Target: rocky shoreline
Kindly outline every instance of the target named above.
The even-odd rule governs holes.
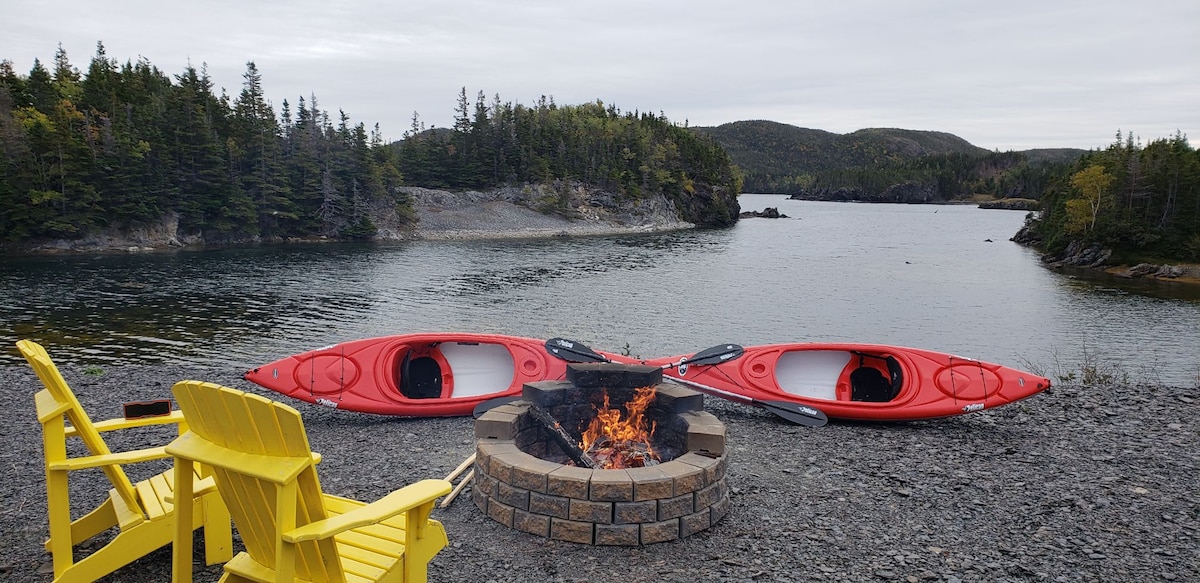
[[[825,187],[809,189],[799,193],[790,195],[788,199],[808,201],[849,202],[897,204],[968,205],[975,205],[982,209],[1023,210],[1036,211],[1039,207],[1039,200],[1023,198],[1008,198],[984,201],[948,199],[939,194],[935,185],[909,182],[890,186],[882,191],[870,192],[862,188],[852,187],[829,188]]]
[[[378,240],[474,240],[597,236],[647,233],[694,229],[697,225],[681,219],[675,206],[661,194],[634,202],[619,201],[615,194],[578,183],[499,188],[494,190],[457,192],[417,187],[400,187],[399,192],[410,197],[418,220],[412,225],[380,221]],[[161,224],[127,233],[102,233],[80,240],[59,240],[19,246],[0,245],[0,253],[27,254],[69,253],[158,252],[205,247],[203,241],[178,234],[177,217],[165,217]],[[1140,278],[1200,285],[1200,264],[1161,265],[1145,263],[1134,265],[1110,265],[1111,250],[1075,243],[1060,255],[1043,255],[1042,261],[1055,269],[1074,267],[1103,271],[1120,278],[1133,279]],[[790,218],[773,207],[760,211],[739,212],[739,218]],[[1009,240],[1035,248],[1041,244],[1026,226]],[[1024,208],[1025,199],[1012,199],[986,208]],[[844,200],[793,195],[792,200]],[[928,204],[971,204],[975,203],[941,201]],[[320,242],[328,239],[315,239],[295,242]]]
[[[1062,385],[1014,405],[948,419],[893,424],[833,423],[817,430],[785,424],[763,411],[708,397],[705,404],[728,428],[730,511],[720,524],[682,540],[639,547],[600,547],[548,540],[506,528],[479,513],[468,492],[433,516],[445,523],[451,544],[431,562],[430,581],[670,581],[893,581],[911,583],[930,581],[1200,581],[1200,455],[1200,388],[1129,385],[1084,386]],[[313,449],[325,455],[319,470],[325,491],[371,501],[413,480],[446,475],[474,450],[471,418],[401,419],[345,412],[287,400],[302,413]],[[41,445],[32,396],[41,386],[27,366],[0,366],[0,390],[10,406],[0,412],[4,485],[0,492],[0,574],[12,583],[49,582],[48,555],[40,545],[47,535]],[[95,420],[117,415],[121,402],[164,397],[177,379],[196,378],[274,396],[240,379],[240,371],[158,365],[111,367],[100,376],[70,365],[61,369]],[[104,581],[166,581],[171,573],[169,547],[128,566]],[[105,494],[99,472],[72,477],[73,497],[95,503]],[[197,581],[216,581],[218,566],[197,571]],[[171,436],[138,434],[138,440]]]
[[[416,187],[400,187],[397,192],[410,197],[418,221],[414,224],[400,223],[392,213],[382,213],[377,218],[377,241],[511,239],[632,234],[692,229],[698,225],[680,218],[680,211],[661,193],[634,201],[622,200],[614,193],[579,183],[555,184],[497,188],[493,190],[456,192]],[[169,214],[158,224],[130,231],[111,230],[75,240],[53,240],[19,244],[0,244],[0,252],[18,254],[156,252],[203,248],[209,245],[200,237],[183,235],[178,228],[178,217]],[[324,242],[332,239],[291,239],[286,242]],[[269,241],[244,241],[230,244],[250,245]]]
[[[1104,272],[1123,279],[1136,279],[1140,278],[1196,285],[1200,285],[1200,264],[1159,264],[1141,263],[1132,266],[1110,264],[1113,251],[1095,243],[1087,244],[1082,241],[1073,241],[1066,249],[1059,253],[1043,253],[1040,260],[1052,269],[1077,268]],[[1021,245],[1036,248],[1042,247],[1042,241],[1033,233],[1028,222],[1010,240]]]
[[[555,190],[545,186],[529,186],[521,188],[506,188],[485,192],[454,192],[414,187],[404,187],[399,190],[411,197],[419,219],[410,232],[397,234],[396,238],[442,240],[559,237],[625,234],[690,229],[697,225],[681,220],[675,207],[661,195],[649,197],[636,203],[619,202],[613,193],[576,184]]]

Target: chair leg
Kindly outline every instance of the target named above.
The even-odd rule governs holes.
[[[227,562],[233,557],[232,534],[232,525],[229,511],[217,493],[212,493],[203,496],[198,502],[203,507],[198,509],[203,519],[206,564],[210,565]]]
[[[401,562],[404,581],[427,581],[428,564],[438,552],[447,545],[447,537],[442,524],[428,521],[433,507],[433,502],[428,502],[405,513],[406,520],[405,551]]]
[[[197,504],[194,500],[192,503],[179,503],[174,506],[176,528],[172,535],[172,581],[176,583],[192,583],[192,551],[194,528],[196,520],[195,512]],[[178,501],[193,500],[193,463],[189,460],[176,458],[173,470],[174,495]]]
[[[73,565],[73,549],[70,504],[68,490],[67,472],[46,470],[48,518],[50,539],[46,542],[46,548],[52,555],[54,573],[56,577],[60,576]]]

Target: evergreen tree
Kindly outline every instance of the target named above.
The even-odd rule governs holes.
[[[488,99],[480,91],[471,105],[465,89],[460,90],[453,129],[426,128],[414,111],[412,127],[398,146],[385,144],[377,124],[372,132],[339,111],[336,128],[313,96],[293,107],[286,101],[278,118],[265,98],[259,69],[249,61],[239,96],[217,95],[206,71],[188,65],[179,76],[166,76],[144,58],[118,66],[99,42],[84,75],[72,65],[60,45],[50,71],[37,59],[27,77],[16,73],[8,60],[0,63],[0,238],[13,242],[42,237],[79,238],[106,228],[130,228],[175,220],[182,235],[200,235],[209,242],[322,235],[350,238],[374,235],[376,216],[407,223],[416,219],[411,200],[396,190],[403,183],[433,187],[480,188],[509,184],[580,180],[611,188],[627,199],[661,192],[706,224],[727,224],[736,218],[736,208],[692,204],[741,187],[724,150],[657,115],[626,113],[600,102],[562,108],[543,96],[534,107]],[[569,215],[565,188],[544,206]]]
[[[175,210],[179,214],[180,225],[185,231],[202,233],[207,229],[228,233],[234,231],[238,224],[252,223],[256,216],[246,203],[238,206],[238,196],[228,170],[230,165],[222,137],[225,132],[222,122],[230,117],[230,112],[212,93],[212,83],[206,71],[198,71],[190,65],[177,78],[179,85],[172,122],[171,145],[176,157],[175,165],[179,193]]]
[[[1156,140],[1144,146],[1129,136],[1118,132],[1116,141],[1106,149],[1089,153],[1060,176],[1051,180],[1042,198],[1042,209],[1031,225],[1050,252],[1062,251],[1074,240],[1111,247],[1118,256],[1135,260],[1143,257],[1200,261],[1200,154],[1188,144],[1186,137],[1178,133],[1172,138]]]
[[[244,197],[257,212],[257,220],[250,233],[270,237],[285,236],[290,221],[295,221],[297,217],[280,173],[280,136],[279,126],[271,106],[266,102],[262,86],[262,78],[255,64],[250,60],[243,75],[244,82],[242,91],[234,103],[231,133],[231,152],[238,190],[235,195],[239,201]]]

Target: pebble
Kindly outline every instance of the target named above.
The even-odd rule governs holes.
[[[510,529],[484,516],[472,503],[470,488],[433,517],[445,524],[451,544],[430,563],[430,581],[562,582],[595,581],[694,583],[701,581],[1021,581],[1200,581],[1194,546],[1200,526],[1195,436],[1200,434],[1200,412],[1191,390],[1150,385],[1058,386],[1018,404],[946,419],[892,424],[833,422],[820,429],[793,427],[760,410],[708,396],[704,403],[728,427],[730,506],[721,522],[686,539],[637,547],[598,547],[551,540]],[[324,455],[318,471],[327,492],[372,501],[418,479],[445,476],[474,450],[471,418],[397,419],[330,409],[282,398],[241,380],[239,371],[157,364],[106,367],[104,376],[85,376],[81,368],[59,365],[95,419],[103,419],[123,401],[158,399],[175,379],[198,378],[277,398],[301,411],[313,450]],[[0,509],[0,564],[6,583],[51,582],[50,558],[40,545],[47,535],[41,449],[32,396],[40,387],[28,366],[0,365],[0,395],[10,406],[0,409],[1,467],[6,468]],[[122,569],[105,581],[170,580],[169,546]],[[108,487],[97,474],[72,476],[72,490],[82,508],[103,498]],[[196,581],[216,581],[220,567],[197,567]]]

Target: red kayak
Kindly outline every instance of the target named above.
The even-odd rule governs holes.
[[[1050,379],[1004,366],[934,351],[886,345],[847,343],[793,343],[745,347],[730,346],[726,360],[705,364],[682,364],[690,357],[678,356],[642,361],[646,364],[664,367],[664,375],[703,391],[750,404],[789,402],[817,409],[831,418],[879,421],[928,419],[958,415],[995,407],[1028,397],[1050,387]]]
[[[406,334],[350,341],[284,358],[246,372],[245,379],[270,390],[311,403],[347,410],[397,416],[451,416],[470,415],[477,404],[494,398],[519,395],[525,382],[565,379],[567,361],[550,353],[556,349],[548,341],[507,335],[447,332]],[[633,362],[629,358],[603,352],[606,358],[623,362]]]

